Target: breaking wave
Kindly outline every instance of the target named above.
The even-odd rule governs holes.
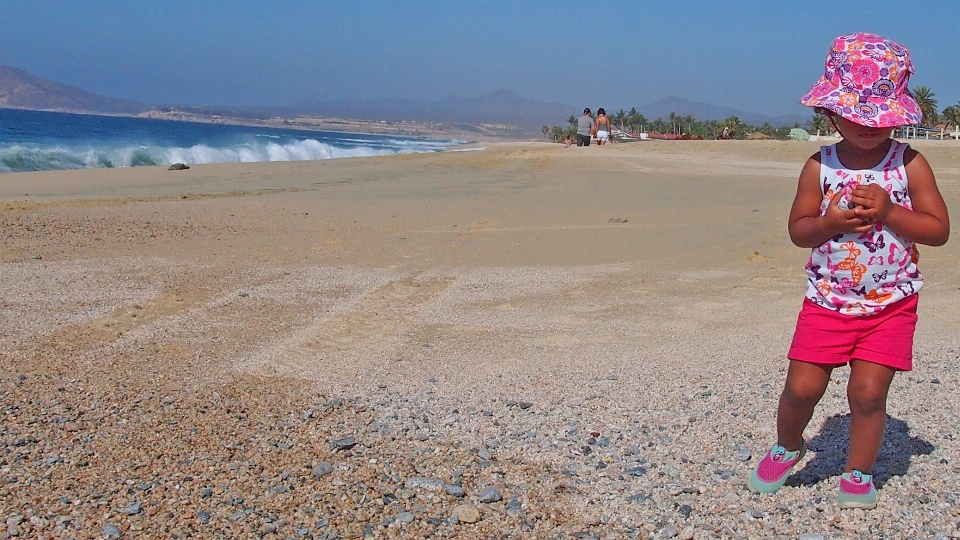
[[[313,139],[296,140],[288,139],[278,142],[276,135],[264,135],[250,142],[221,146],[198,144],[188,147],[166,146],[115,145],[65,146],[13,145],[0,148],[0,172],[16,172],[95,168],[131,167],[180,163],[193,164],[282,161],[319,160],[352,157],[364,157],[442,151],[466,141],[433,141],[390,139],[341,138],[336,146]]]

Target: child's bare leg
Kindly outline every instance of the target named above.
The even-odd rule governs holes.
[[[815,407],[822,397],[829,382],[832,366],[790,360],[787,377],[783,391],[780,397],[777,415],[778,444],[782,446],[788,451],[794,451],[800,448],[803,431],[809,422]]]
[[[856,470],[869,474],[876,460],[884,434],[886,421],[886,402],[889,388],[896,371],[892,368],[860,360],[852,360],[851,365],[851,374],[847,387],[847,394],[851,413],[849,455],[845,472]]]

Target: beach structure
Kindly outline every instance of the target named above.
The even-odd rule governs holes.
[[[801,128],[792,128],[787,136],[790,139],[802,141],[810,140],[811,136],[807,131]]]

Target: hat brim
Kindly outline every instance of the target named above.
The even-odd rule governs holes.
[[[799,100],[802,105],[827,109],[850,121],[864,126],[882,128],[920,124],[923,116],[917,102],[907,93],[887,98],[873,96],[863,99],[856,93],[835,85],[828,79],[823,77]]]

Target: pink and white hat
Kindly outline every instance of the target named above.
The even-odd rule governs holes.
[[[909,51],[898,43],[873,34],[858,33],[838,37],[834,40],[826,58],[824,76],[799,100],[802,105],[828,109],[848,120],[868,127],[893,127],[921,123],[922,113],[908,89],[909,77],[914,71]]]

